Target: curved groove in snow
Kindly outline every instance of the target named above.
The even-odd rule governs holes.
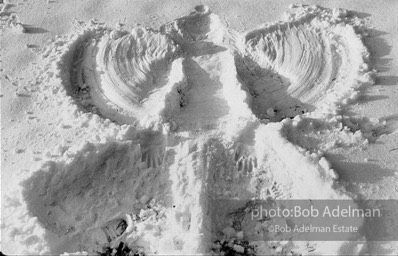
[[[252,120],[252,113],[258,118],[279,121],[284,118],[318,110],[322,113],[335,111],[336,106],[354,99],[361,84],[372,82],[367,64],[369,54],[353,27],[330,10],[315,9],[292,21],[274,24],[242,34],[224,26],[219,17],[205,8],[198,8],[195,12],[164,25],[157,31],[140,28],[134,28],[130,33],[119,27],[110,32],[105,28],[90,28],[77,37],[64,54],[73,56],[69,62],[62,59],[60,65],[64,70],[69,72],[72,91],[80,105],[90,111],[97,112],[110,119],[119,123],[138,123],[143,127],[175,121],[179,127],[186,125],[185,129],[211,127],[237,116]]]
[[[88,91],[87,97],[90,104],[94,105],[101,114],[117,121],[129,123],[133,123],[138,120],[142,122],[148,122],[152,119],[157,120],[164,118],[179,104],[177,88],[182,85],[184,78],[181,59],[177,57],[178,47],[165,35],[141,28],[136,28],[130,33],[119,30],[114,30],[110,34],[104,33],[99,39],[89,38],[83,47],[81,55],[76,55],[73,61],[74,69],[71,74],[72,87]]]
[[[264,28],[249,32],[245,37],[248,55],[243,58],[237,58],[238,70],[241,80],[245,83],[252,97],[252,110],[260,118],[268,118],[274,121],[279,121],[286,117],[293,117],[300,114],[322,108],[333,108],[334,104],[352,96],[354,92],[361,84],[359,80],[372,81],[364,75],[368,70],[365,60],[369,57],[367,50],[354,30],[352,26],[341,24],[329,24],[324,21],[325,17],[331,18],[332,12],[325,11],[323,19],[311,13],[297,20],[268,26]]]

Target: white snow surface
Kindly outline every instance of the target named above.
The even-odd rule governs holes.
[[[43,254],[84,255],[101,251],[106,246],[116,247],[122,241],[138,251],[147,254],[209,254],[216,236],[245,238],[245,233],[237,234],[227,226],[221,230],[214,230],[210,212],[216,199],[336,199],[355,200],[359,194],[352,191],[339,178],[339,173],[328,159],[328,153],[339,148],[364,148],[375,141],[374,132],[393,134],[394,124],[383,120],[351,119],[344,115],[349,106],[356,103],[366,87],[375,83],[376,70],[372,69],[372,59],[363,39],[367,26],[365,20],[340,9],[329,9],[316,6],[298,7],[281,22],[264,24],[253,30],[239,31],[233,28],[208,6],[200,5],[191,13],[154,28],[137,25],[130,28],[124,23],[109,26],[97,20],[79,22],[37,52],[40,57],[29,68],[35,75],[31,92],[36,93],[31,100],[48,118],[30,118],[39,124],[34,133],[43,139],[29,139],[40,145],[41,152],[32,152],[35,163],[12,172],[14,184],[2,185],[8,191],[2,194],[2,251],[11,254]],[[381,248],[374,245],[337,242],[295,242],[295,253],[309,254],[309,243],[317,254],[338,254],[345,250],[355,253],[376,252]],[[258,245],[259,253],[275,254],[291,244],[266,242]],[[115,221],[124,221],[128,227],[116,236],[119,228],[112,226]],[[32,97],[18,90],[15,95],[19,99]],[[25,148],[16,148],[15,154],[24,154]],[[235,244],[234,250],[239,253],[243,249]],[[18,26],[13,23],[4,30]]]

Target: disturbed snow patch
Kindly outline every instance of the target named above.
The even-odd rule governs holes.
[[[42,167],[23,183],[24,189],[23,195],[27,203],[27,208],[37,219],[46,232],[45,239],[49,242],[51,252],[73,252],[81,249],[100,252],[109,243],[113,246],[117,246],[119,241],[126,238],[127,234],[134,236],[138,231],[136,227],[143,224],[149,218],[152,225],[161,225],[161,211],[164,210],[168,195],[165,191],[168,185],[167,173],[161,173],[161,164],[154,168],[146,156],[147,147],[142,143],[127,141],[125,142],[113,142],[102,144],[85,144],[76,152],[66,152],[63,157],[64,159],[57,162],[46,162]],[[156,211],[151,214],[147,211]],[[152,200],[156,197],[156,202]],[[152,219],[151,215],[155,214]]]
[[[315,8],[307,8],[307,12],[297,16],[289,21],[270,25],[250,32],[245,35],[247,54],[244,58],[237,58],[238,72],[242,81],[247,87],[252,99],[251,107],[257,117],[278,121],[286,117],[291,117],[311,111],[332,111],[336,109],[336,104],[340,104],[354,99],[357,94],[356,90],[365,83],[372,83],[371,73],[368,66],[369,54],[361,39],[356,33],[354,27],[347,24],[350,19],[337,16],[334,11]]]
[[[211,213],[217,206],[212,199],[237,199],[245,200],[268,199],[335,199],[348,197],[333,189],[337,175],[320,152],[309,152],[289,142],[286,138],[288,119],[280,123],[270,123],[307,112],[319,118],[334,116],[340,105],[355,99],[357,89],[365,83],[371,83],[371,73],[367,68],[368,53],[347,17],[336,12],[315,7],[305,7],[288,21],[270,25],[242,34],[225,27],[217,16],[206,7],[200,6],[191,14],[166,24],[157,31],[138,27],[126,32],[120,24],[113,30],[97,23],[85,26],[80,32],[60,37],[44,52],[44,57],[55,64],[48,70],[48,81],[55,81],[54,86],[45,88],[66,102],[67,111],[77,105],[72,113],[93,112],[92,118],[97,120],[99,115],[121,124],[136,124],[139,129],[150,128],[124,136],[119,136],[115,141],[96,144],[89,143],[72,152],[67,151],[57,161],[48,161],[22,184],[28,214],[33,215],[32,226],[41,233],[20,242],[28,246],[40,240],[44,245],[39,248],[27,248],[29,252],[45,252],[58,253],[82,250],[98,252],[107,247],[117,247],[120,242],[147,254],[209,254],[215,238],[239,240],[229,251],[242,254],[242,245],[252,248],[244,233],[231,235],[232,226],[219,227],[212,224]],[[276,253],[274,244],[263,240],[266,253]],[[297,249],[297,253],[309,253],[304,249]],[[337,253],[339,244],[334,247]]]
[[[335,177],[326,160],[314,155],[302,154],[301,149],[291,144],[280,135],[281,124],[264,125],[257,122],[253,127],[232,142],[213,134],[199,136],[195,138],[183,137],[183,134],[165,136],[154,132],[140,132],[128,140],[96,144],[87,143],[76,149],[66,151],[58,161],[48,161],[22,183],[24,200],[29,214],[36,217],[32,224],[35,230],[40,230],[41,234],[33,233],[30,239],[25,239],[22,243],[26,245],[31,241],[41,241],[41,252],[61,253],[82,250],[90,252],[101,252],[107,247],[117,248],[120,243],[126,244],[136,252],[151,254],[186,254],[190,253],[203,254],[209,252],[212,242],[223,237],[230,227],[228,223],[214,225],[214,212],[217,212],[217,200],[230,199],[238,199],[242,201],[288,199],[339,199],[347,197],[332,189]],[[246,232],[251,229],[242,225],[243,235],[239,239],[247,242]]]
[[[308,112],[333,113],[337,105],[346,103],[356,98],[358,88],[365,83],[372,83],[371,74],[368,64],[369,54],[348,17],[335,11],[308,6],[288,21],[273,24],[242,34],[224,26],[218,17],[207,9],[203,9],[164,25],[157,31],[138,27],[126,32],[120,24],[112,30],[98,24],[86,26],[79,35],[71,35],[67,41],[58,40],[53,51],[60,57],[55,71],[63,79],[62,83],[83,109],[97,113],[119,123],[137,123],[144,128],[162,123],[177,123],[181,125],[195,126],[193,116],[209,127],[234,116],[252,119],[250,111],[258,118],[276,121]],[[205,111],[208,116],[211,108],[213,118],[206,120],[200,116]]]

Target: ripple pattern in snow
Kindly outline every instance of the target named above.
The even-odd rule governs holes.
[[[369,55],[361,40],[352,27],[341,23],[331,26],[312,13],[297,20],[268,26],[257,30],[252,31],[245,35],[245,41],[249,55],[244,58],[238,58],[238,73],[248,88],[253,100],[252,105],[253,112],[260,118],[269,118],[273,120],[280,120],[286,117],[292,117],[322,107],[334,107],[334,103],[338,103],[351,95],[354,91],[362,83],[357,80],[368,80],[369,77],[361,77],[369,70],[365,62]]]
[[[173,122],[177,122],[179,127],[211,127],[237,116],[252,119],[253,113],[257,118],[276,121],[308,112],[333,112],[337,105],[348,102],[357,96],[356,90],[363,84],[372,82],[367,62],[369,57],[367,50],[348,19],[331,11],[315,7],[289,21],[272,24],[244,33],[239,33],[223,25],[219,17],[211,12],[207,7],[198,8],[191,14],[164,25],[158,31],[138,27],[129,32],[119,25],[113,30],[103,27],[88,28],[70,42],[59,65],[62,72],[69,74],[70,90],[81,106],[119,123],[138,123],[144,127]],[[214,117],[206,120],[200,116],[209,115]],[[72,57],[72,61],[65,61]]]

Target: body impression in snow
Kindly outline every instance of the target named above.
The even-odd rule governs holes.
[[[303,8],[287,21],[273,24],[242,34],[224,26],[217,15],[204,6],[199,6],[193,13],[164,25],[158,30],[136,28],[126,32],[120,24],[113,30],[97,24],[88,25],[81,32],[60,38],[47,53],[46,57],[57,56],[58,62],[54,67],[62,85],[83,111],[96,113],[119,124],[136,124],[112,142],[88,143],[72,152],[66,151],[59,160],[47,162],[23,183],[25,200],[29,212],[37,218],[37,228],[44,231],[34,239],[43,246],[29,248],[54,253],[83,251],[97,252],[106,247],[116,247],[122,242],[140,252],[151,254],[209,254],[216,239],[230,239],[241,242],[230,247],[239,255],[251,248],[244,234],[250,227],[226,221],[220,230],[211,217],[215,204],[213,199],[349,199],[333,188],[337,176],[321,153],[308,154],[304,149],[292,144],[284,137],[281,120],[308,112],[326,116],[333,113],[339,105],[348,103],[362,84],[371,82],[367,63],[368,53],[352,25],[354,17],[347,17],[345,11],[308,7]],[[308,242],[302,246],[287,244],[289,252],[308,253]],[[268,241],[264,241],[261,253],[276,253],[276,247]],[[336,243],[333,248],[338,251],[340,246]]]
[[[369,82],[368,53],[354,27],[348,24],[347,11],[325,10],[317,8],[294,15],[289,21],[272,24],[246,33],[239,33],[223,25],[219,17],[205,8],[200,8],[193,13],[164,25],[158,30],[137,27],[128,32],[119,23],[113,31],[101,26],[88,26],[78,35],[73,36],[56,54],[61,56],[57,71],[63,78],[63,83],[69,92],[84,109],[92,111],[119,123],[139,123],[143,128],[158,122],[172,122],[189,126],[196,121],[203,124],[216,123],[230,116],[239,116],[249,118],[252,113],[258,118],[277,121],[310,111],[330,109],[342,101],[355,97],[355,90],[364,82]]]

